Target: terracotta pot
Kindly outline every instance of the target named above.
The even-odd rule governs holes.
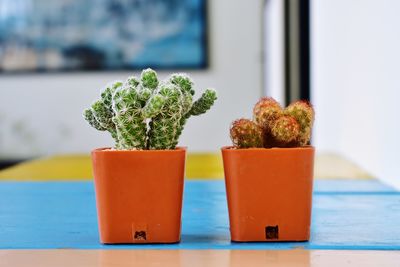
[[[100,241],[104,243],[174,243],[180,241],[181,218],[186,148],[178,148],[174,150],[118,151],[103,148],[92,151],[92,159],[94,174]]]
[[[309,146],[298,148],[278,148],[266,149],[262,148],[240,149],[235,149],[231,147],[223,147],[222,150],[230,224],[231,240],[240,242],[257,241],[304,241],[309,240],[310,234],[313,176],[314,147]]]

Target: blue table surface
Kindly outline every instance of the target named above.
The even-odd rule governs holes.
[[[307,242],[259,243],[234,243],[230,242],[228,216],[224,184],[223,181],[195,181],[186,181],[185,188],[182,221],[182,241],[177,244],[115,245],[103,245],[99,244],[93,182],[0,182],[0,249],[53,249],[57,248],[90,249],[290,249],[294,248],[315,249],[365,249],[396,250],[400,249],[400,192],[373,180],[316,180],[314,190],[311,240]]]

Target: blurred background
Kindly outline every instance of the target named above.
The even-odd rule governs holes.
[[[106,133],[97,132],[86,124],[81,115],[84,108],[97,98],[101,89],[112,80],[124,79],[146,67],[155,68],[163,78],[174,72],[186,72],[193,77],[198,94],[207,87],[215,87],[220,94],[214,109],[202,116],[190,119],[180,140],[180,144],[188,146],[191,152],[217,152],[221,146],[230,144],[228,129],[231,121],[240,117],[251,117],[252,106],[263,95],[273,96],[284,105],[296,99],[310,99],[316,110],[316,122],[312,141],[320,155],[337,155],[350,160],[372,175],[400,188],[400,171],[398,155],[400,148],[400,119],[395,109],[400,95],[400,76],[399,69],[400,55],[399,0],[221,0],[98,0],[84,1],[62,0],[0,0],[0,165],[4,167],[22,160],[59,154],[87,153],[93,148],[113,145],[112,138]]]

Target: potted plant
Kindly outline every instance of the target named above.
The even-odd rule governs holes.
[[[253,241],[302,241],[309,240],[311,215],[313,174],[314,148],[309,144],[314,117],[313,107],[307,101],[297,101],[283,109],[278,102],[271,98],[262,98],[255,106],[253,110],[253,120],[245,119],[240,119],[233,122],[230,129],[230,136],[234,146],[222,148],[223,161],[230,223],[231,240],[240,242]]]
[[[115,140],[115,148],[101,148],[93,150],[91,154],[93,166],[100,239],[101,243],[173,243],[180,241],[181,213],[186,149],[177,146],[179,137],[188,118],[193,115],[200,115],[210,109],[216,99],[216,92],[208,88],[197,101],[193,101],[194,92],[192,80],[186,74],[174,74],[162,82],[158,80],[156,72],[150,69],[145,69],[141,74],[140,79],[133,77],[128,78],[125,82],[116,81],[102,91],[100,98],[84,111],[84,118],[94,128],[101,131],[108,131]]]

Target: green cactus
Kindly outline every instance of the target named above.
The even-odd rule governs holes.
[[[212,106],[217,98],[217,94],[215,90],[211,89],[207,89],[198,100],[194,102],[192,107],[189,112],[189,115],[186,117],[193,116],[197,116],[202,114],[209,110]]]
[[[151,90],[152,91],[154,91],[157,87],[159,83],[156,72],[153,70],[149,68],[142,71],[141,78],[142,86]]]
[[[112,120],[116,127],[120,148],[125,149],[130,149],[134,148],[139,149],[144,149],[146,146],[146,134],[147,128],[145,120],[142,115],[142,102],[140,98],[140,91],[129,83],[126,83],[115,92],[113,96],[113,109],[115,114]]]
[[[89,119],[86,120],[95,128],[98,129],[97,127],[93,126],[93,124],[99,124],[103,130],[107,130],[111,134],[115,141],[118,147],[119,141],[117,134],[116,128],[112,120],[114,116],[114,112],[112,108],[112,96],[115,91],[121,86],[122,86],[122,82],[119,81],[112,83],[112,85],[105,88],[101,94],[101,98],[93,103],[89,111],[92,113],[93,118],[91,118],[92,124]],[[86,110],[85,113],[89,114]]]
[[[183,93],[188,93],[193,96],[195,92],[192,87],[193,87],[193,82],[190,78],[190,77],[183,73],[175,73],[177,74],[172,74],[169,80],[171,83],[177,85]]]
[[[158,94],[165,98],[165,102],[162,109],[157,116],[153,117],[150,123],[148,149],[170,149],[174,148],[173,144],[174,144],[176,134],[179,123],[182,116],[183,106],[183,96],[181,91],[176,85],[169,83],[161,85]]]
[[[152,119],[149,137],[149,149],[167,149],[174,148],[178,143],[179,138],[182,132],[187,120],[191,115],[196,116],[204,113],[211,108],[217,98],[216,91],[212,89],[207,89],[197,101],[193,102],[193,98],[194,92],[193,87],[193,83],[187,75],[183,74],[173,74],[165,85],[161,85],[159,94],[165,95],[165,92],[172,92],[172,90],[178,90],[180,93],[179,99],[171,101],[175,104],[177,100],[178,104],[176,107],[170,104],[166,104],[169,110],[174,112],[175,116],[165,116],[165,112],[163,112],[158,116]],[[169,141],[163,140],[167,137]],[[167,135],[161,133],[165,131]]]
[[[156,116],[161,112],[163,108],[167,98],[163,96],[160,94],[154,94],[148,101],[145,106],[144,106],[142,111],[145,118],[152,118]]]
[[[310,140],[314,117],[314,111],[311,105],[305,101],[296,101],[284,109],[280,105],[277,101],[270,97],[266,97],[259,100],[254,107],[253,112],[253,123],[257,124],[262,131],[262,143],[265,148],[278,147],[296,147],[308,145]],[[236,124],[241,123],[247,126],[246,131],[235,130],[238,132],[233,135],[231,130],[231,138],[234,145],[239,148],[249,147],[247,144],[252,144],[250,147],[259,147],[259,143],[255,142],[254,135],[249,134],[250,125],[249,121],[243,122],[240,120],[235,122],[235,126],[242,129]],[[244,132],[240,137],[240,145],[238,142],[238,138],[240,132]],[[252,129],[253,133],[256,131]]]
[[[200,99],[193,103],[193,83],[187,75],[183,74],[174,74],[168,79],[162,82],[159,82],[156,72],[150,68],[142,71],[140,79],[134,77],[130,77],[123,83],[117,82],[103,91],[99,100],[95,101],[92,106],[84,111],[84,117],[93,128],[102,131],[108,130],[115,139],[117,149],[173,149],[175,148],[186,121],[191,115],[199,115],[207,111],[214,103],[216,99],[216,92],[208,88]]]
[[[191,107],[184,115],[181,119],[178,127],[174,144],[176,145],[181,134],[187,121],[190,116],[197,116],[205,113],[212,107],[214,103],[217,98],[217,94],[215,90],[209,88],[203,93],[201,97],[192,104]]]
[[[106,131],[106,128],[102,127],[99,122],[98,122],[94,116],[93,112],[94,111],[90,108],[84,110],[83,115],[86,121],[94,128],[100,131]]]
[[[230,130],[230,136],[233,143],[235,147],[240,148],[259,148],[263,147],[263,141],[262,130],[260,126],[251,120],[245,119],[239,119],[234,121],[231,125]]]

